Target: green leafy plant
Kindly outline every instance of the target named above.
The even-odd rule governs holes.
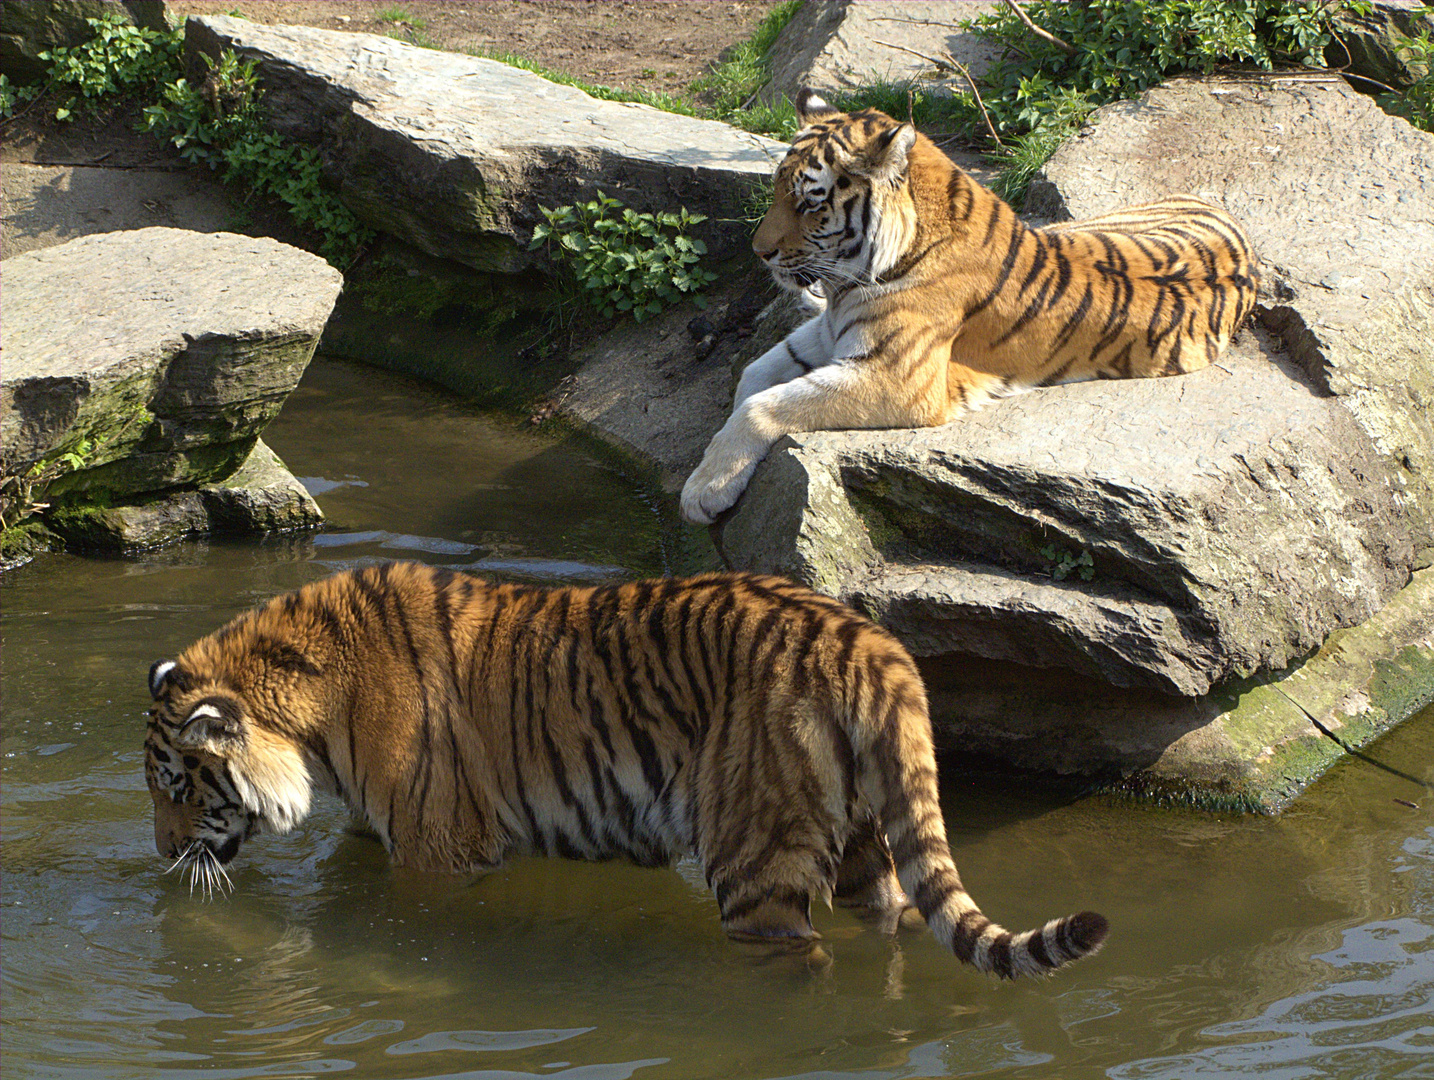
[[[1093,558],[1089,550],[1083,549],[1078,556],[1068,551],[1058,548],[1053,542],[1039,549],[1039,553],[1050,565],[1050,576],[1057,581],[1061,581],[1075,573],[1081,580],[1090,581],[1095,577]]]
[[[608,319],[627,312],[639,323],[686,296],[702,307],[706,302],[697,294],[717,277],[696,265],[707,250],[702,240],[687,236],[688,228],[707,219],[683,208],[676,212],[639,213],[600,191],[597,200],[553,209],[541,208],[545,220],[535,228],[530,250],[545,246],[556,263],[570,272],[584,302]]]
[[[1421,28],[1416,36],[1405,35],[1401,50],[1405,55],[1405,64],[1417,77],[1404,91],[1392,90],[1379,95],[1378,102],[1387,112],[1401,116],[1423,130],[1434,131],[1434,43],[1427,20],[1434,17],[1434,5],[1424,5],[1407,13]]]
[[[0,530],[8,530],[24,519],[46,508],[48,504],[39,501],[47,488],[63,475],[83,468],[96,447],[92,440],[82,438],[71,444],[60,448],[36,462],[23,472],[12,473],[7,470],[0,477]]]
[[[282,201],[298,223],[319,233],[321,251],[336,267],[346,267],[372,235],[323,182],[321,158],[315,147],[289,141],[269,128],[252,60],[240,61],[231,50],[225,50],[217,63],[205,55],[210,74],[198,88],[182,77],[164,86],[162,101],[143,110],[146,129],[168,139],[186,160],[221,169],[224,182],[241,181]]]
[[[1323,51],[1332,39],[1335,17],[1342,11],[1368,11],[1366,0],[1085,0],[1079,3],[1038,0],[1020,5],[1031,21],[1059,40],[1050,41],[1036,35],[1005,6],[972,19],[966,24],[1005,47],[1005,54],[980,81],[981,96],[993,128],[1007,145],[991,148],[1008,161],[1010,175],[1002,180],[1002,194],[1019,202],[1031,176],[1096,106],[1136,95],[1172,75],[1189,72],[1209,73],[1224,65],[1245,64],[1268,70],[1278,65],[1324,66]],[[971,132],[986,130],[973,97],[965,94]]]
[[[81,100],[92,104],[103,98],[129,94],[178,77],[183,37],[182,30],[161,32],[128,24],[120,15],[107,12],[98,17],[85,20],[94,33],[88,41],[74,47],[60,47],[39,52],[39,58],[51,62],[47,77],[51,84],[71,91],[56,108],[55,117],[60,120],[71,119]]]
[[[36,98],[43,89],[39,86],[16,86],[10,82],[7,75],[0,73],[0,121],[7,120],[16,115],[17,109]]]

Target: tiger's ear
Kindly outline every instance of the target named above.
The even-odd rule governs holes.
[[[831,116],[840,115],[839,111],[828,103],[814,90],[804,87],[798,93],[794,102],[800,127],[809,126]]]
[[[223,754],[233,750],[244,742],[243,723],[239,708],[232,702],[223,698],[207,698],[196,704],[174,735],[172,740],[175,746],[182,749],[198,749],[217,754]]]
[[[872,179],[894,183],[905,177],[908,167],[908,155],[916,140],[916,130],[910,123],[903,123],[880,134],[867,146],[861,156],[859,169]]]
[[[153,699],[158,700],[168,684],[172,684],[182,690],[187,689],[187,677],[174,660],[158,660],[150,667],[148,681],[150,691]]]

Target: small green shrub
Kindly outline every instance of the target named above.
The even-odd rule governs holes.
[[[1405,60],[1408,67],[1418,75],[1415,81],[1403,91],[1391,91],[1380,94],[1378,100],[1382,108],[1392,114],[1402,116],[1416,126],[1427,131],[1434,131],[1434,40],[1426,20],[1434,16],[1434,5],[1424,5],[1408,14],[1422,23],[1418,35],[1413,37],[1405,36],[1403,46],[1407,53]]]
[[[182,29],[165,33],[131,25],[119,15],[107,12],[99,17],[85,20],[94,33],[91,39],[77,46],[41,51],[38,57],[51,62],[47,76],[52,85],[72,90],[56,108],[55,117],[59,120],[70,120],[81,99],[92,104],[104,98],[131,94],[178,77],[183,39]]]
[[[231,50],[225,50],[217,64],[205,55],[210,74],[199,88],[180,78],[163,86],[163,101],[144,109],[144,124],[149,131],[169,140],[186,160],[221,169],[224,182],[242,181],[281,200],[298,223],[319,233],[321,253],[342,270],[373,235],[323,182],[320,154],[314,147],[291,142],[269,128],[252,60],[239,61]]]
[[[1071,53],[1035,35],[1007,7],[970,19],[967,25],[1005,47],[1006,52],[981,81],[981,95],[994,127],[1010,146],[992,149],[1010,160],[1008,174],[1000,183],[1001,193],[1019,203],[1031,176],[1096,106],[1137,95],[1171,75],[1192,72],[1207,74],[1226,64],[1247,64],[1269,70],[1280,64],[1324,67],[1323,50],[1332,39],[1333,22],[1340,11],[1368,11],[1367,0],[1086,0],[1080,3],[1035,0],[1021,5],[1031,21],[1073,47]],[[974,100],[966,95],[969,131],[985,134]]]
[[[1050,565],[1050,576],[1057,581],[1061,581],[1075,573],[1081,580],[1090,581],[1095,577],[1095,570],[1091,553],[1084,548],[1078,556],[1068,551],[1059,548],[1054,544],[1049,544],[1039,549],[1039,553]]]
[[[704,241],[686,235],[688,228],[707,219],[682,208],[677,212],[639,213],[601,192],[593,202],[542,210],[545,220],[535,228],[530,250],[545,246],[556,263],[570,272],[583,300],[607,319],[628,312],[639,323],[686,296],[702,307],[706,305],[699,292],[716,279],[716,275],[695,265],[706,252]]]
[[[0,121],[8,120],[16,114],[18,108],[31,101],[41,92],[41,86],[16,86],[10,82],[7,75],[0,73]]]
[[[44,492],[60,477],[83,468],[97,447],[91,440],[82,438],[69,445],[60,447],[32,465],[23,473],[0,475],[0,530],[9,530],[22,520],[46,508],[47,504],[37,500],[44,498]]]

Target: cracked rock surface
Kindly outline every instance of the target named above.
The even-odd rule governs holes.
[[[485,271],[516,272],[535,264],[525,247],[542,208],[593,198],[599,189],[641,212],[685,207],[713,219],[697,230],[720,252],[747,242],[744,204],[754,187],[768,180],[786,145],[721,124],[667,113],[643,105],[605,101],[497,61],[426,49],[379,36],[292,26],[269,26],[226,16],[195,17],[186,24],[186,49],[213,55],[226,48],[257,62],[273,124],[279,131],[320,147],[328,174],[337,181],[345,201],[366,223],[436,255]]]
[[[117,504],[168,490],[226,481],[252,457],[257,439],[298,382],[313,353],[342,283],[341,275],[321,258],[270,239],[156,227],[93,235],[5,260],[4,367],[0,401],[0,469],[6,477],[46,476],[47,485],[30,492],[33,500],[61,497]],[[254,516],[255,528],[270,528],[268,510]],[[62,469],[53,466],[68,454],[71,460]]]

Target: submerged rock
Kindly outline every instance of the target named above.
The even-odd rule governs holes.
[[[1181,718],[1166,734],[1171,747],[1219,718],[1234,734],[1218,743],[1228,775],[1249,775],[1315,730],[1298,709],[1279,714],[1290,724],[1247,728],[1227,708],[1236,686],[1276,683],[1338,629],[1367,623],[1434,554],[1434,418],[1434,140],[1329,76],[1175,81],[1095,113],[1086,131],[1060,150],[1033,187],[1028,210],[1050,218],[1080,218],[1185,190],[1224,206],[1245,223],[1262,259],[1266,284],[1256,322],[1215,366],[1177,378],[1089,383],[1038,390],[932,430],[801,433],[776,445],[718,536],[733,566],[789,573],[862,607],[894,630],[926,663],[935,687],[951,671],[962,692],[939,695],[938,722],[945,735],[1023,760],[1015,746],[1044,747],[1039,766],[1148,771],[1156,755],[1120,751],[1136,741],[1095,735],[1126,695],[1152,694]],[[1015,719],[1031,711],[1029,687],[1065,679],[1085,688],[1044,705],[1044,743]],[[1279,786],[1255,784],[1246,801],[1276,801],[1328,763],[1328,756],[1302,755]],[[1427,670],[1366,733],[1396,722],[1434,695]],[[1434,611],[1418,627],[1417,607],[1385,643],[1391,656],[1434,635]],[[975,658],[1018,666],[1008,693],[972,681]],[[1126,711],[1124,725],[1162,712],[1146,702]],[[1012,716],[1006,740],[992,734],[992,714]]]
[[[411,46],[382,36],[259,24],[230,17],[191,17],[186,26],[186,48],[213,56],[226,48],[257,62],[273,124],[280,132],[321,147],[327,169],[348,204],[366,223],[434,255],[485,271],[514,272],[535,264],[538,256],[525,250],[540,209],[592,198],[600,190],[639,211],[672,210],[682,206],[713,219],[699,230],[721,251],[746,241],[745,202],[769,177],[785,146],[722,124],[663,112],[643,105],[597,100],[580,90],[496,61]]]
[[[30,504],[53,503],[55,512],[95,506],[117,507],[161,493],[224,482],[252,462],[257,439],[297,383],[311,357],[342,283],[339,273],[318,257],[269,239],[151,228],[90,236],[5,260],[4,381],[0,390],[0,460],[6,521],[13,521]],[[261,496],[250,514],[217,510],[223,521],[266,530],[275,519]]]

